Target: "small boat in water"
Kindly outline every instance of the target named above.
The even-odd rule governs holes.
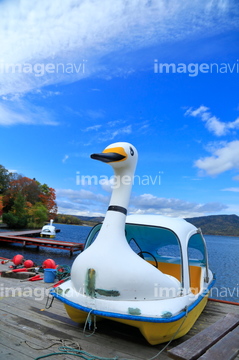
[[[96,225],[91,231],[87,239],[84,251],[78,255],[72,266],[71,278],[52,289],[51,294],[64,303],[67,312],[71,319],[80,323],[85,323],[92,316],[109,319],[137,327],[148,342],[153,345],[168,341],[185,335],[193,325],[205,307],[210,289],[214,283],[213,275],[209,268],[207,250],[205,241],[200,230],[183,219],[166,217],[157,215],[133,215],[127,216],[127,210],[137,159],[137,150],[129,143],[116,143],[109,146],[100,154],[92,154],[92,158],[108,163],[114,168],[116,179],[108,209],[103,224]]]
[[[53,219],[51,219],[49,224],[48,225],[44,225],[42,228],[40,235],[42,237],[47,237],[54,238],[56,235],[56,230],[54,225],[53,227]]]

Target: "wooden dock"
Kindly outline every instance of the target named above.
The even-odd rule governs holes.
[[[80,243],[63,241],[59,241],[54,239],[46,238],[33,238],[32,236],[40,235],[41,229],[39,230],[34,230],[16,231],[0,232],[0,242],[13,243],[21,243],[24,247],[29,246],[36,246],[37,248],[42,247],[47,247],[64,250],[68,250],[72,256],[74,252],[83,250],[84,244]],[[61,230],[55,230],[58,232]]]
[[[145,360],[154,357],[158,352],[164,348],[165,344],[152,346],[147,343],[137,329],[118,323],[107,320],[97,322],[97,328],[94,334],[92,334],[93,329],[84,331],[84,327],[73,322],[66,313],[63,304],[55,299],[52,305],[49,309],[45,308],[47,293],[51,284],[47,284],[42,281],[32,283],[28,281],[20,282],[20,280],[0,277],[0,282],[0,359],[9,360],[21,359],[22,360],[32,360],[40,356],[46,355],[51,353],[58,352],[58,347],[65,344],[71,347],[79,345],[81,349],[93,355],[92,360],[95,355],[111,359],[116,358],[119,360]],[[229,313],[239,314],[239,306],[232,305],[224,303],[209,301],[204,311],[188,334],[182,338],[175,340],[169,345],[168,349],[173,348],[198,333],[224,316]],[[52,359],[61,360],[65,359],[69,360],[75,357],[66,354],[49,357]],[[155,360],[169,360],[166,348]],[[9,267],[6,265],[0,265],[0,271]]]

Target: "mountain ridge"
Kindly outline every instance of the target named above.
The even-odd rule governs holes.
[[[201,228],[203,234],[206,235],[236,236],[239,236],[239,216],[234,214],[230,215],[211,215],[198,217],[188,218],[184,219],[198,228]],[[99,217],[84,216],[74,215],[67,215],[61,214],[55,219],[55,223],[62,223],[80,225],[84,225],[93,226],[103,221],[104,217],[99,216]]]
[[[198,228],[201,228],[203,234],[206,235],[211,235],[234,236],[239,236],[239,216],[238,216],[234,214],[232,215],[211,215],[199,217],[189,218],[185,218],[185,220],[191,223]]]
[[[211,235],[234,236],[239,236],[239,216],[234,214],[230,215],[210,215],[206,216],[189,218],[184,219],[189,222],[198,228],[202,228],[201,229],[204,235]],[[95,223],[102,222],[104,218],[101,217],[76,216],[83,221],[91,222]]]

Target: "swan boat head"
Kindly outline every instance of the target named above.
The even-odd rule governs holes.
[[[120,142],[107,146],[102,153],[92,154],[91,158],[102,161],[111,165],[117,178],[117,186],[113,187],[110,203],[102,226],[100,231],[94,242],[87,249],[77,256],[72,266],[71,277],[72,286],[76,292],[82,295],[87,304],[86,298],[92,299],[119,300],[155,300],[154,288],[156,283],[161,284],[161,286],[174,288],[176,294],[180,287],[180,282],[175,278],[164,274],[151,264],[145,261],[132,250],[127,241],[125,235],[125,222],[138,155],[135,147],[128,143]]]

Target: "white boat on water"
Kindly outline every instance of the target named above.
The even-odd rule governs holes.
[[[193,325],[205,307],[210,289],[214,283],[213,275],[209,268],[206,244],[200,230],[191,224],[182,219],[166,217],[157,215],[134,215],[126,216],[137,159],[137,150],[129,143],[116,143],[109,146],[100,154],[92,154],[92,158],[108,163],[113,167],[118,181],[113,190],[110,202],[103,224],[96,225],[90,233],[87,239],[84,251],[78,255],[73,264],[70,279],[51,290],[52,295],[64,303],[67,312],[72,320],[81,323],[88,321],[89,317],[106,318],[133,326],[138,328],[149,343],[153,345],[168,341],[185,335]]]
[[[47,237],[54,238],[56,234],[56,230],[54,225],[53,227],[53,219],[51,219],[49,224],[48,225],[44,225],[42,228],[40,235],[42,237]]]

